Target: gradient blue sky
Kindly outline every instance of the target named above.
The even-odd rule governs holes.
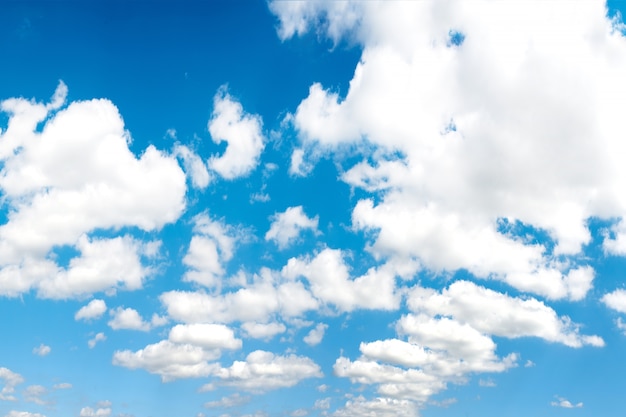
[[[623,407],[626,337],[626,164],[622,121],[626,100],[626,40],[618,2],[369,1],[6,1],[0,7],[0,194],[0,417],[411,416],[619,416]]]

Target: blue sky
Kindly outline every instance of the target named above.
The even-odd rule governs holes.
[[[626,43],[619,2],[427,1],[215,1],[4,2],[0,16],[0,169],[0,417],[417,416],[618,416],[624,385],[626,336],[626,198],[622,116],[626,91]]]

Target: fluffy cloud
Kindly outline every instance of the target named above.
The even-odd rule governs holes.
[[[95,299],[91,301],[86,305],[80,308],[75,315],[75,320],[90,320],[99,318],[106,312],[107,308],[105,301],[100,299]]]
[[[608,307],[612,309],[622,313],[626,313],[626,290],[618,289],[610,293],[605,294],[601,299],[604,304]]]
[[[118,308],[111,310],[112,319],[107,323],[111,328],[115,330],[125,329],[130,330],[148,331],[151,327],[150,323],[143,320],[143,319],[137,311],[131,308],[118,307]]]
[[[319,344],[322,340],[325,332],[328,327],[329,326],[323,323],[318,323],[315,328],[312,329],[302,340],[310,346],[314,346]]]
[[[189,378],[206,377],[213,373],[220,366],[209,362],[219,358],[220,354],[219,350],[206,350],[201,347],[188,344],[177,344],[166,339],[157,343],[149,345],[144,348],[134,352],[128,350],[116,351],[113,357],[113,364],[131,369],[144,369],[151,373],[160,375],[162,380],[166,382],[181,378]]]
[[[174,148],[174,154],[181,158],[187,174],[190,177],[193,188],[202,189],[206,188],[211,180],[211,176],[208,171],[207,166],[197,154],[187,146],[178,143]]]
[[[418,415],[417,408],[412,402],[405,400],[400,400],[382,397],[371,400],[367,400],[364,396],[360,396],[346,402],[345,406],[333,413],[333,417],[355,417],[370,416],[393,417],[415,417]]]
[[[208,164],[210,168],[224,178],[230,180],[247,175],[258,165],[260,155],[265,146],[262,131],[262,121],[259,115],[252,115],[244,113],[242,105],[231,97],[224,86],[215,96],[213,114],[208,126],[209,131],[214,142],[218,144],[225,140],[228,144],[226,150],[220,157],[214,156],[210,158]]]
[[[14,372],[9,369],[4,367],[0,367],[0,379],[4,384],[0,392],[0,400],[9,401],[16,401],[17,399],[13,394],[15,391],[15,386],[16,386],[24,382],[23,377],[19,374]]]
[[[0,227],[0,294],[15,296],[35,287],[41,297],[64,298],[78,296],[116,286],[120,281],[126,289],[137,289],[145,275],[145,268],[139,268],[139,254],[145,254],[144,245],[129,238],[96,239],[85,236],[92,231],[133,227],[150,232],[178,219],[185,206],[185,177],[175,158],[165,155],[150,145],[138,159],[127,147],[131,139],[115,106],[109,100],[95,100],[75,102],[62,109],[67,89],[61,82],[51,104],[46,105],[20,98],[7,99],[0,104],[2,111],[9,114],[8,127],[1,132],[0,159],[3,163],[0,175],[0,187],[10,208],[7,222]],[[54,247],[74,246],[82,255],[71,260],[69,269],[59,268],[49,257]],[[101,265],[95,262],[95,256],[106,261]],[[119,267],[128,272],[119,275]]]
[[[575,257],[592,238],[586,221],[592,217],[619,221],[605,237],[605,251],[614,254],[626,254],[625,199],[620,191],[626,186],[626,169],[618,156],[625,152],[616,100],[626,92],[623,74],[626,69],[626,41],[615,20],[609,19],[603,1],[564,12],[560,1],[499,3],[480,1],[471,5],[458,0],[444,4],[432,1],[408,2],[336,2],[321,0],[300,4],[275,1],[269,5],[280,21],[278,33],[284,39],[314,31],[338,42],[343,39],[360,44],[363,51],[346,95],[340,98],[333,86],[311,85],[308,95],[290,118],[301,139],[291,167],[303,165],[304,149],[338,150],[343,146],[367,143],[377,151],[346,171],[344,181],[380,196],[362,199],[353,212],[355,227],[372,232],[372,250],[377,256],[417,258],[424,268],[437,272],[464,269],[479,277],[503,280],[518,289],[551,298],[582,299],[592,287],[593,271],[582,257]],[[527,239],[525,235],[545,235],[550,239]],[[513,230],[503,226],[503,221],[516,226]],[[457,42],[450,37],[459,32]]]
[[[200,291],[170,291],[162,294],[160,298],[167,310],[169,316],[176,320],[189,323],[210,322],[229,323],[237,321],[246,322],[268,323],[273,315],[278,313],[285,317],[297,317],[308,311],[317,309],[319,304],[300,281],[282,281],[276,272],[266,269],[262,269],[259,274],[253,276],[252,282],[244,284],[243,288],[219,294],[210,294]],[[252,329],[249,324],[248,330]]]
[[[280,323],[266,323],[246,322],[241,325],[241,327],[246,333],[249,337],[257,339],[263,339],[267,340],[270,339],[276,335],[285,332],[286,328],[284,324]]]
[[[410,293],[407,302],[412,311],[426,312],[431,315],[449,316],[462,323],[466,323],[479,331],[489,334],[511,338],[530,336],[539,337],[552,342],[557,342],[573,347],[580,347],[584,345],[603,346],[604,342],[599,336],[579,335],[579,326],[575,324],[567,317],[558,317],[555,311],[542,302],[532,298],[521,299],[502,294],[467,281],[456,281],[441,292],[416,286]],[[414,319],[406,316],[399,326],[414,326],[408,323]]]
[[[271,217],[272,223],[269,230],[265,236],[265,240],[271,240],[275,241],[280,249],[284,249],[296,240],[302,231],[308,229],[316,233],[318,224],[318,215],[314,218],[309,218],[304,212],[302,206],[288,207],[285,212],[277,213]]]
[[[238,393],[236,393],[230,396],[223,397],[219,400],[207,402],[203,405],[207,408],[229,408],[245,404],[251,401],[251,396],[243,396]]]
[[[44,356],[48,355],[51,351],[51,347],[44,344],[40,344],[38,347],[33,348],[33,354],[40,356]]]
[[[257,350],[249,354],[245,361],[235,361],[229,368],[222,368],[215,373],[216,377],[220,379],[220,384],[237,388],[239,390],[254,392],[264,392],[280,388],[290,387],[295,385],[304,379],[323,376],[320,369],[310,358],[295,355],[279,356],[270,352]]]
[[[111,408],[100,408],[94,409],[90,407],[83,407],[80,411],[79,416],[82,417],[107,417],[111,415]]]
[[[314,257],[294,258],[290,259],[282,271],[283,275],[291,280],[302,275],[309,281],[312,293],[319,299],[336,306],[343,311],[350,311],[356,308],[379,309],[390,310],[398,308],[400,299],[395,290],[395,272],[386,267],[372,268],[364,275],[351,280],[349,270],[343,259],[343,255],[341,251],[326,248]]]
[[[88,340],[88,347],[91,349],[93,349],[99,341],[100,342],[106,340],[106,337],[104,333],[102,332],[100,332],[96,334],[92,339]]]
[[[12,410],[7,414],[6,413],[5,417],[45,417],[45,416],[39,413],[34,413],[23,411],[18,411]]]
[[[233,330],[223,325],[217,324],[201,324],[180,324],[173,327],[170,331],[169,336],[169,340],[176,343],[187,343],[207,349],[228,349],[233,350],[240,349],[242,345],[242,341],[235,338]]]
[[[572,403],[568,400],[564,398],[560,397],[557,396],[557,401],[552,401],[550,404],[555,407],[568,408],[582,408],[584,403],[580,402],[579,402],[575,404]]]
[[[207,214],[201,214],[194,218],[194,233],[187,252],[182,262],[190,269],[184,274],[183,280],[193,282],[209,287],[217,286],[225,271],[224,270],[223,264],[232,258],[235,242],[234,231],[222,223],[218,221],[211,220]]]

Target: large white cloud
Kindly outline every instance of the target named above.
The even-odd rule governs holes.
[[[128,148],[131,138],[115,105],[106,99],[73,102],[63,109],[67,87],[61,82],[51,103],[46,105],[21,98],[3,100],[0,107],[9,117],[7,128],[0,133],[0,159],[3,164],[0,173],[0,186],[9,210],[8,219],[0,228],[0,294],[14,296],[36,287],[40,296],[58,298],[73,297],[121,285],[127,289],[139,289],[146,272],[138,258],[149,250],[143,244],[125,237],[91,238],[86,235],[95,230],[116,230],[126,226],[152,232],[178,219],[185,207],[185,176],[175,159],[150,146],[137,158]],[[59,268],[50,257],[52,249],[65,246],[74,247],[82,254],[71,261],[68,269]],[[95,261],[94,257],[106,261],[102,264]],[[118,268],[129,269],[122,275]]]
[[[215,95],[213,114],[208,126],[213,141],[218,144],[223,141],[227,141],[227,148],[221,156],[214,156],[209,159],[208,164],[210,168],[224,178],[229,180],[249,175],[259,162],[259,157],[265,146],[262,130],[262,121],[260,116],[245,113],[241,104],[233,99],[227,92],[225,86]]]
[[[365,140],[379,148],[369,163],[358,164],[343,177],[349,184],[384,194],[375,202],[365,199],[357,205],[352,219],[358,228],[375,231],[373,252],[383,256],[403,255],[417,258],[425,268],[436,271],[466,269],[478,276],[502,279],[518,289],[552,298],[582,299],[591,287],[593,272],[580,257],[561,264],[554,255],[575,255],[591,240],[588,218],[621,219],[626,213],[626,201],[621,191],[626,185],[626,169],[618,155],[624,154],[618,100],[626,91],[626,40],[601,2],[590,2],[581,7],[564,9],[559,1],[494,3],[488,1],[468,2],[337,2],[321,0],[297,4],[275,1],[269,5],[280,21],[279,35],[284,39],[316,30],[337,42],[346,38],[361,45],[363,52],[345,97],[338,97],[332,86],[312,85],[307,98],[301,102],[292,119],[304,148],[321,147],[328,150]],[[537,244],[502,228],[501,220],[547,232],[556,246]],[[625,228],[619,225],[606,237],[605,248],[610,253],[623,254]]]
[[[542,338],[548,341],[562,343],[571,347],[580,347],[584,345],[604,346],[604,341],[598,336],[580,335],[579,327],[567,317],[559,317],[555,311],[540,301],[532,298],[523,299],[509,296],[477,285],[468,281],[456,281],[441,292],[420,287],[413,288],[408,297],[407,304],[412,310],[429,314],[453,317],[457,321],[468,324],[477,330],[487,334],[511,338],[526,337],[530,336]],[[413,316],[406,316],[400,322],[400,328],[418,327]]]

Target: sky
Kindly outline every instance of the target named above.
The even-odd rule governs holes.
[[[428,417],[621,416],[626,369],[626,136],[622,127],[626,100],[626,31],[619,2],[446,0],[442,1],[256,1],[8,1],[0,8],[0,417],[417,416]]]

